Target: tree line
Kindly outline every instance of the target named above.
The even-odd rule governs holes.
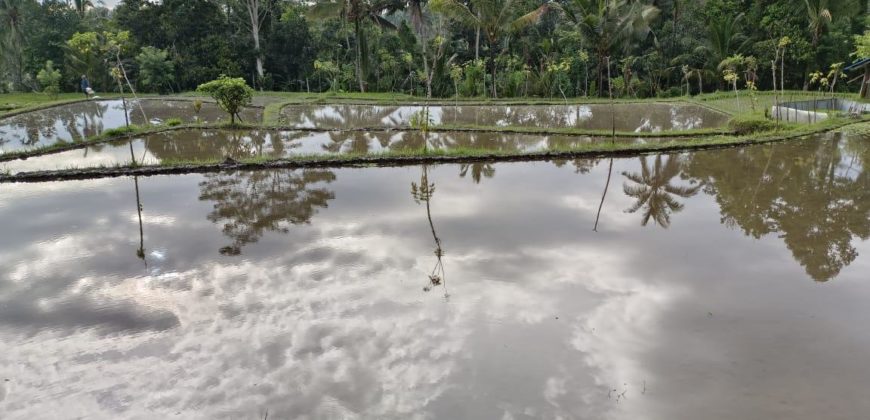
[[[596,96],[635,97],[664,97],[724,90],[751,89],[803,89],[858,90],[857,83],[838,82],[843,64],[870,55],[868,2],[859,0],[318,0],[311,2],[279,0],[123,0],[111,10],[87,0],[0,0],[0,91],[77,91],[81,75],[87,76],[95,90],[105,92],[128,89],[163,93],[188,91],[219,76],[240,77],[259,90],[322,92],[326,91],[397,92],[423,96],[558,97]]]

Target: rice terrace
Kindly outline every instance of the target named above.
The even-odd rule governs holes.
[[[870,154],[870,3],[856,0],[270,0],[0,0],[0,419],[751,419],[861,419],[870,416],[870,334]]]

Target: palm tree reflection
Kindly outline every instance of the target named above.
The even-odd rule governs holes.
[[[139,247],[136,251],[137,257],[142,260],[147,268],[147,262],[145,258],[144,235],[142,216],[143,206],[141,202],[138,181],[138,176],[134,176],[134,185],[136,197],[136,202],[138,219],[139,229]]]
[[[635,203],[625,212],[634,213],[643,208],[641,225],[646,226],[651,219],[661,227],[666,228],[670,226],[670,215],[682,210],[684,205],[677,201],[676,197],[687,198],[694,196],[698,192],[702,185],[682,186],[672,185],[672,179],[680,175],[682,166],[682,160],[679,156],[669,155],[665,158],[661,155],[657,155],[651,167],[645,156],[640,157],[641,167],[641,173],[621,173],[636,185],[623,184],[625,194],[636,199]]]
[[[428,174],[428,166],[423,164],[421,176],[419,183],[411,182],[411,194],[414,200],[418,204],[425,203],[428,222],[435,244],[435,248],[434,253],[436,257],[436,262],[431,272],[428,276],[428,281],[422,290],[429,292],[433,287],[442,286],[444,289],[444,295],[445,299],[449,298],[449,294],[447,290],[445,272],[442,259],[444,253],[441,241],[436,232],[431,214],[430,202],[435,190],[435,184],[429,181]]]
[[[460,177],[464,178],[468,175],[470,170],[471,177],[475,184],[479,184],[482,178],[492,178],[495,174],[495,168],[491,163],[481,162],[476,162],[472,163],[460,164]]]

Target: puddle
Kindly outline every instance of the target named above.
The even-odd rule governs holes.
[[[51,145],[59,140],[70,142],[80,141],[87,137],[98,135],[106,130],[126,126],[122,100],[98,100],[64,105],[0,119],[0,153]],[[178,118],[187,123],[195,122],[197,118],[204,122],[215,122],[228,120],[226,114],[211,103],[204,103],[198,115],[194,110],[192,101],[147,99],[142,99],[140,108],[135,101],[128,101],[128,111],[132,124],[160,123],[170,118]],[[245,121],[258,122],[262,120],[262,110],[257,108],[247,108],[242,113],[242,117]]]
[[[685,104],[646,103],[642,104],[616,104],[611,113],[611,106],[606,104],[582,105],[529,105],[525,106],[491,105],[429,106],[431,124],[437,125],[560,128],[576,128],[602,130],[610,130],[613,124],[618,131],[641,132],[658,132],[668,130],[679,131],[693,129],[722,127],[728,122],[729,116],[700,106]],[[400,128],[409,126],[412,116],[425,108],[421,106],[326,105],[295,105],[282,108],[282,117],[285,123],[295,127],[312,128],[381,127]]]
[[[554,135],[533,135],[485,132],[446,132],[430,133],[426,136],[419,132],[386,132],[382,131],[350,132],[312,132],[256,130],[252,131],[196,130],[175,130],[134,139],[93,145],[84,148],[19,160],[0,162],[0,171],[20,172],[121,165],[131,163],[134,157],[138,164],[153,165],[164,161],[219,160],[228,157],[235,159],[258,157],[282,158],[295,155],[379,153],[394,150],[420,150],[426,142],[430,149],[442,149],[471,148],[505,152],[527,152],[542,151],[553,148],[566,148],[599,142],[610,142],[612,138]],[[628,138],[616,137],[617,142],[637,143],[669,140],[660,138]]]
[[[0,185],[0,218],[5,221],[0,239],[0,418],[39,418],[54,412],[72,418],[265,418],[412,418],[756,419],[843,419],[870,412],[867,322],[870,318],[870,139],[834,135],[819,139],[736,149],[618,159],[351,169],[278,170],[175,176],[132,177],[53,183]]]

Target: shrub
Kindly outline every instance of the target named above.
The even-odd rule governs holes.
[[[178,118],[169,118],[171,119],[167,119],[165,123],[166,125],[171,127],[178,126],[182,124],[182,120]]]
[[[244,79],[240,78],[231,78],[223,75],[218,79],[198,86],[197,92],[207,94],[217,101],[217,106],[231,115],[231,124],[235,124],[235,119],[239,114],[240,109],[245,106],[250,104],[253,98],[253,89],[247,85]]]
[[[776,124],[771,120],[761,117],[736,117],[729,121],[728,127],[737,134],[742,135],[766,131],[770,131],[776,128]]]
[[[37,75],[37,79],[43,87],[43,91],[55,98],[57,97],[60,91],[59,83],[62,76],[60,71],[55,69],[52,60],[47,60],[44,67]]]

